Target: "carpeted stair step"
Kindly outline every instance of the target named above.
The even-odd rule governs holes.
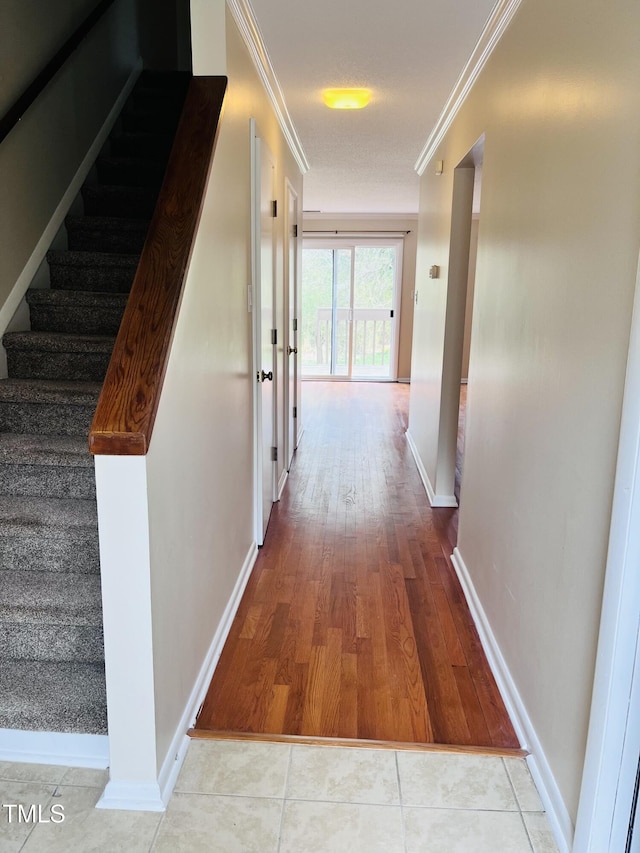
[[[89,452],[86,436],[59,436],[0,433],[0,495],[95,499],[95,475],[93,458]]]
[[[0,576],[0,660],[74,660],[99,663],[104,659],[100,575],[34,571],[3,571]]]
[[[144,244],[149,224],[147,220],[89,216],[80,217],[68,216],[65,221],[67,231],[69,250],[74,251],[81,251],[105,253],[113,252],[123,254],[139,254]]]
[[[166,167],[164,160],[156,160],[149,157],[141,158],[128,157],[102,156],[96,162],[97,172],[100,184],[121,187],[147,187],[158,191],[163,179]]]
[[[30,311],[31,327],[32,331],[48,331],[75,334],[98,335],[116,335],[120,325],[128,297],[127,294],[56,290],[48,289],[31,289],[27,291],[26,298]]]
[[[61,381],[7,379],[0,381],[0,430],[4,432],[55,435],[87,435],[95,410],[102,383]]]
[[[174,135],[177,128],[179,117],[175,109],[159,109],[155,106],[150,106],[138,108],[129,104],[122,113],[122,128],[124,132],[141,132],[165,134],[169,133]]]
[[[96,504],[92,500],[3,496],[0,499],[0,584],[2,580],[1,571],[27,571],[66,572],[88,574],[99,573],[97,514]]]
[[[113,217],[127,219],[143,219],[148,221],[151,217],[155,208],[158,194],[158,188],[117,186],[94,184],[85,184],[81,191],[86,216],[107,217]]]
[[[96,382],[103,382],[115,340],[112,336],[79,335],[40,331],[7,332],[1,340],[6,351],[9,377],[16,379],[70,380]]]
[[[21,661],[3,661],[0,670],[0,728],[13,728],[25,730],[105,734],[107,730],[104,665],[64,661],[60,662]]]
[[[105,293],[129,293],[139,262],[139,254],[133,254],[61,251],[50,250],[47,254],[52,289],[65,290],[87,291]]]
[[[156,134],[140,132],[132,133],[121,132],[112,134],[110,138],[110,149],[113,157],[128,157],[139,158],[146,157],[166,163],[170,153],[174,137],[170,134]]]

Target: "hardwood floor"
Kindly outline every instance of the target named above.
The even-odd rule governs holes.
[[[303,385],[304,434],[281,502],[275,506],[266,537],[196,725],[196,734],[216,731],[517,749],[518,742],[488,666],[449,556],[457,534],[457,510],[431,510],[405,438],[409,388],[400,384],[308,382]]]

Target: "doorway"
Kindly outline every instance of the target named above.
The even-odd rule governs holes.
[[[300,339],[302,377],[306,379],[343,379],[393,380],[397,378],[398,321],[402,256],[402,239],[336,239],[328,240],[306,239],[303,246],[301,311],[302,319]]]

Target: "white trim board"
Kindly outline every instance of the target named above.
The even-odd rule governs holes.
[[[109,761],[109,750],[108,735],[102,735],[18,730],[12,729],[0,729],[0,761],[44,764],[101,769],[108,767]]]
[[[283,93],[266,48],[259,26],[249,2],[245,0],[227,0],[227,4],[238,27],[276,114],[279,124],[302,175],[306,174],[310,167],[297,132],[288,110]]]
[[[143,783],[113,782],[108,783],[96,807],[103,809],[117,809],[163,811],[169,801],[186,755],[190,740],[186,733],[193,724],[204,700],[247,584],[258,555],[258,550],[254,541],[248,552],[233,590],[203,662],[160,770],[156,784]]]
[[[414,167],[418,174],[422,175],[471,90],[502,36],[521,4],[522,0],[499,0],[493,10],[470,57],[452,91],[443,110],[425,144]]]
[[[568,812],[535,729],[499,646],[463,558],[457,547],[451,558],[481,641],[482,646],[522,748],[529,751],[527,762],[561,853],[569,853],[572,848],[573,826]]]
[[[42,235],[3,305],[0,309],[0,336],[5,332],[19,305],[44,259],[72,204],[79,192],[90,170],[107,140],[113,126],[136,82],[142,69],[142,60],[138,60],[118,97],[55,210]]]
[[[420,476],[429,500],[430,506],[437,508],[446,507],[456,508],[458,504],[457,500],[454,495],[437,495],[434,490],[427,472],[421,458],[420,454],[409,430],[407,430],[405,434]]]

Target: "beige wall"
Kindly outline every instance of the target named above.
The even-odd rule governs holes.
[[[29,259],[60,201],[138,60],[135,3],[131,0],[118,0],[0,146],[0,233],[2,244],[0,255],[0,306],[4,303]],[[93,3],[5,0],[0,12],[0,111],[4,112],[86,14]]]
[[[409,379],[411,375],[411,351],[413,327],[413,296],[415,284],[415,273],[417,238],[417,220],[415,216],[386,218],[382,215],[378,217],[360,217],[356,214],[346,217],[335,217],[325,216],[318,218],[310,214],[304,217],[304,231],[321,231],[334,229],[345,231],[365,231],[374,230],[385,232],[408,231],[403,241],[403,263],[401,293],[401,304],[399,330],[398,379]]]
[[[466,299],[464,331],[464,338],[462,356],[462,366],[461,377],[464,381],[468,379],[469,368],[473,305],[475,281],[475,270],[477,255],[479,220],[479,216],[474,216],[471,226],[471,236],[469,252],[469,268]]]
[[[252,492],[252,422],[251,317],[247,309],[247,286],[251,280],[250,255],[251,172],[250,163],[250,118],[254,118],[277,162],[278,207],[283,210],[285,175],[302,197],[302,178],[285,141],[263,87],[231,17],[227,11],[226,46],[229,87],[214,160],[147,463],[149,494],[157,743],[159,762],[164,758],[198,674],[253,543]],[[201,73],[218,60],[201,38],[194,40],[194,60]],[[278,305],[282,311],[282,232],[284,217],[278,217]],[[217,10],[211,5],[202,12],[212,16]],[[198,13],[194,4],[194,27],[198,27]]]
[[[422,179],[412,377],[410,428],[429,476],[435,474],[442,363],[453,170],[481,135],[486,133],[469,382],[466,451],[461,501],[459,548],[499,646],[537,734],[570,815],[575,820],[587,732],[632,301],[640,236],[640,100],[639,5],[633,0],[610,5],[590,0],[525,0],[434,156],[446,164],[441,178],[429,164]],[[433,263],[442,265],[442,280],[430,281],[425,273]]]

